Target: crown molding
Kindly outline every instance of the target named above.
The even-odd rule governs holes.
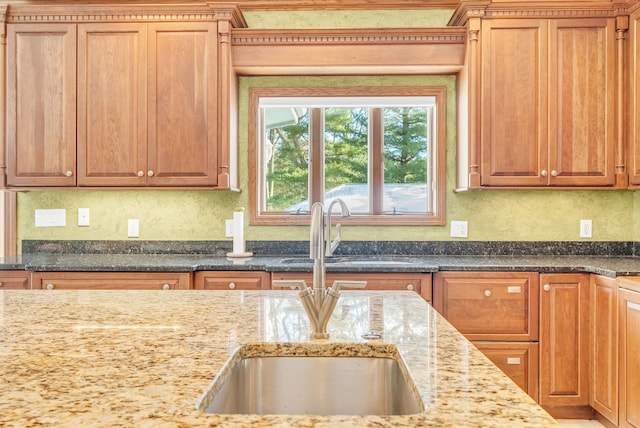
[[[59,4],[48,5],[36,4],[21,4],[9,5],[6,16],[7,23],[56,22],[65,23],[88,22],[120,22],[173,21],[230,21],[233,27],[242,28],[248,26],[239,7],[235,4],[228,3],[168,4],[69,4],[65,5]]]
[[[343,44],[356,45],[361,44],[365,45],[380,44],[427,44],[431,43],[444,44],[464,44],[466,40],[466,32],[454,27],[446,27],[442,28],[386,28],[382,31],[376,28],[368,29],[288,29],[237,29],[232,32],[232,42],[234,46],[253,45],[337,45]]]

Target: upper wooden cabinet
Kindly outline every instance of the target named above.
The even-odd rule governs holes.
[[[7,185],[21,187],[43,187],[47,186],[237,188],[236,148],[235,77],[230,58],[230,31],[233,26],[246,26],[237,6],[221,4],[75,6],[61,6],[52,10],[39,6],[12,6],[8,9],[7,72]],[[48,21],[69,21],[63,24],[49,24]]]
[[[561,5],[555,6],[552,13],[542,6],[492,2],[463,2],[452,18],[451,25],[466,24],[469,34],[466,66],[458,86],[462,121],[459,125],[461,140],[458,157],[458,188],[618,188],[627,186],[626,175],[618,175],[624,168],[624,133],[620,129],[620,120],[624,115],[620,103],[624,71],[620,61],[624,56],[624,47],[618,41],[619,22],[611,8],[600,7],[583,11]]]
[[[75,186],[76,171],[76,24],[45,24],[41,23],[36,25],[26,24],[7,25],[7,184],[11,186]]]
[[[587,186],[613,186],[615,182],[614,96],[615,36],[614,19],[538,20],[519,19],[487,20],[482,23],[481,90],[481,152],[480,185],[492,187]]]
[[[640,1],[636,5],[636,10],[631,14],[629,24],[629,41],[630,47],[629,70],[630,97],[628,97],[629,103],[629,122],[630,120],[629,133],[630,146],[629,153],[629,184],[633,186],[640,186]]]

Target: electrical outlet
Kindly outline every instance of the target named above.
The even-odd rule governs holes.
[[[588,220],[582,219],[584,220],[580,220],[580,238],[592,238],[592,220]]]
[[[135,219],[129,219],[128,222],[128,237],[132,238],[136,238],[139,237],[139,220]]]
[[[468,222],[466,221],[451,221],[451,229],[450,236],[452,237],[463,238],[467,238],[468,236]]]
[[[234,235],[234,223],[233,219],[227,219],[225,225],[226,229],[225,230],[225,236],[228,237],[233,237]]]

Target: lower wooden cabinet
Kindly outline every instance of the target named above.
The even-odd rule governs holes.
[[[427,301],[431,302],[432,294],[431,274],[419,273],[344,273],[332,272],[326,274],[325,279],[328,287],[336,280],[344,280],[367,281],[366,289],[371,290],[405,290],[414,291],[419,294]],[[275,272],[271,274],[271,280],[305,280],[310,287],[312,283],[312,273],[308,272]]]
[[[616,279],[597,275],[591,275],[590,286],[590,378],[590,405],[613,424],[618,424],[618,287]]]
[[[25,271],[0,271],[0,290],[13,289],[26,289],[30,288],[29,276],[29,272]]]
[[[538,343],[534,342],[503,342],[473,341],[474,345],[482,352],[499,368],[521,388],[531,396],[534,400],[538,401],[538,366],[539,362],[538,353]]]
[[[636,277],[636,283],[621,282],[619,292],[619,327],[620,331],[619,364],[619,427],[640,427],[640,278]]]
[[[539,402],[553,417],[576,417],[589,418],[592,413],[589,401],[589,274],[541,274],[540,279],[541,287],[540,310],[540,379]]]
[[[215,290],[259,290],[270,289],[270,274],[266,272],[228,271],[199,271],[195,273],[194,284],[194,289]]]
[[[167,290],[178,289],[184,290],[191,288],[191,273],[123,272],[33,272],[31,278],[32,288],[53,290],[62,289],[159,289]]]
[[[519,386],[534,399],[538,399],[538,288],[538,274],[531,272],[439,272],[434,275],[433,294],[433,305],[440,313]]]

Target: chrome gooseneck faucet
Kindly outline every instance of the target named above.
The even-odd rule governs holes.
[[[339,204],[341,208],[341,216],[346,217],[350,215],[347,205],[340,199],[335,199],[329,206],[327,211],[326,234],[325,227],[324,205],[319,202],[314,203],[311,210],[310,237],[310,258],[314,261],[313,272],[313,288],[308,287],[304,280],[284,281],[275,281],[277,286],[294,286],[300,289],[298,295],[310,321],[312,330],[311,339],[327,339],[329,335],[326,330],[327,325],[339,298],[341,288],[362,288],[366,287],[366,281],[356,281],[336,280],[331,287],[325,287],[325,256],[331,256],[341,241],[341,224],[336,224],[337,237],[331,242],[331,213],[335,204]]]

